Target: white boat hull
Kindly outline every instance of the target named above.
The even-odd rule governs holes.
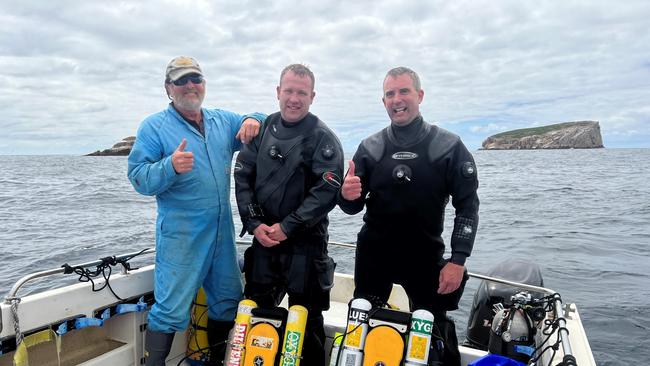
[[[101,327],[90,327],[68,332],[61,336],[61,364],[91,366],[140,365],[144,354],[144,331],[146,327],[146,311],[120,314],[107,319]],[[21,332],[26,335],[48,327],[54,328],[64,321],[82,317],[94,317],[104,309],[120,303],[107,288],[98,292],[92,292],[90,283],[79,283],[27,296],[21,297],[17,313]],[[348,304],[351,299],[354,287],[352,275],[337,274],[331,296],[331,307],[324,315],[328,340],[326,347],[329,352],[334,332],[344,330],[347,317]],[[110,279],[111,288],[123,299],[135,299],[151,293],[153,288],[153,264],[127,273],[114,274]],[[596,365],[576,307],[572,303],[566,316],[573,355],[580,366]],[[11,304],[4,302],[0,305],[1,317],[0,341],[11,342],[15,336]],[[52,344],[43,344],[29,349],[30,365],[58,365],[57,358],[52,359]],[[167,365],[177,365],[186,353],[187,338],[185,331],[176,335]],[[388,303],[408,311],[408,300],[401,286],[395,286]],[[487,353],[461,345],[462,364],[465,365]],[[0,356],[0,366],[12,365],[13,351]],[[560,350],[551,364],[555,364],[563,358]],[[96,281],[96,285],[102,286],[102,281]],[[547,359],[543,364],[549,364]]]

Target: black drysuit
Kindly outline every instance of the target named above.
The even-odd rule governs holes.
[[[269,116],[264,123],[262,132],[239,153],[235,167],[236,194],[239,211],[245,230],[252,234],[254,229],[262,223],[270,225],[278,222],[288,239],[271,248],[264,247],[255,239],[245,254],[245,296],[265,307],[277,306],[285,294],[289,294],[289,305],[304,305],[309,312],[303,354],[303,363],[311,365],[323,365],[325,360],[324,345],[325,338],[322,311],[329,309],[329,291],[332,286],[335,263],[328,255],[327,244],[328,212],[334,208],[343,172],[343,152],[339,141],[332,131],[311,112],[299,122],[290,124],[283,121],[278,112]]]
[[[451,237],[451,262],[462,265],[471,253],[478,222],[477,172],[473,158],[458,136],[425,122],[419,116],[406,126],[392,125],[363,140],[354,156],[355,174],[361,178],[362,196],[354,201],[348,201],[339,196],[338,204],[345,213],[356,214],[366,206],[363,226],[358,235],[355,266],[355,297],[364,297],[379,306],[388,300],[393,283],[401,284],[409,297],[413,309],[426,309],[433,312],[440,328],[450,328],[447,341],[450,348],[446,353],[458,353],[454,327],[441,323],[447,319],[445,311],[457,309],[466,278],[459,289],[448,295],[437,295],[440,269],[447,263],[443,258],[445,247],[442,237],[445,208],[451,196],[455,212],[454,228]]]

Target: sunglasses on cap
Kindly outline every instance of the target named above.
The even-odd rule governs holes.
[[[192,75],[188,75],[184,76],[177,80],[172,82],[174,85],[178,86],[182,86],[186,85],[190,81],[194,84],[201,84],[203,81],[203,77],[200,75],[190,74]]]

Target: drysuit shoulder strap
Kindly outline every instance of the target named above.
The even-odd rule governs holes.
[[[446,130],[434,125],[435,126],[431,126],[430,132],[431,136],[428,149],[428,155],[429,161],[434,162],[446,155],[451,151],[460,140],[459,136]]]
[[[376,162],[379,162],[382,158],[384,154],[386,142],[386,129],[384,129],[368,137],[362,141],[361,145],[372,159]]]
[[[262,125],[259,133],[260,141],[266,133],[266,132],[271,125],[278,122],[280,120],[281,116],[280,112],[276,112],[269,115],[267,117],[264,121]]]

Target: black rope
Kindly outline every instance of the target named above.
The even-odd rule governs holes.
[[[539,304],[544,304],[544,311],[548,313],[553,313],[555,319],[551,320],[545,320],[541,333],[547,337],[535,348],[534,354],[535,356],[531,358],[530,363],[536,363],[542,356],[542,355],[550,350],[552,350],[551,356],[549,360],[548,366],[552,366],[552,361],[556,354],[562,342],[561,335],[561,331],[566,331],[567,335],[569,330],[565,327],[560,327],[560,321],[562,320],[566,323],[566,319],[558,314],[557,314],[555,305],[556,301],[562,302],[561,297],[559,293],[555,293],[539,300]],[[550,343],[551,338],[556,333],[556,338],[554,342]],[[545,346],[548,342],[549,344]]]
[[[334,337],[333,345],[337,337],[342,337],[341,341],[336,357],[336,365],[338,365],[340,361],[340,356],[344,347],[345,340],[348,334],[355,332],[358,328],[365,323],[360,322],[349,331],[347,331],[335,338]],[[368,313],[367,319],[369,319],[382,307],[372,306]],[[384,306],[388,305],[385,301]],[[347,329],[347,323],[346,326]]]
[[[214,344],[210,344],[208,347],[204,348],[200,348],[184,356],[177,364],[177,366],[181,366],[182,365],[184,361],[188,360],[192,355],[199,353],[204,353],[206,350],[209,354],[213,348],[227,343],[227,340],[225,341],[218,342]]]
[[[208,336],[208,347],[201,347],[198,343],[198,339],[199,338],[195,337],[194,344],[197,348],[196,350],[190,353],[185,355],[179,362],[176,366],[181,366],[184,361],[188,359],[193,355],[200,353],[205,353],[209,360],[211,350],[218,346],[228,343],[228,340],[217,342],[213,344],[210,344],[210,340]],[[195,332],[199,330],[203,330],[207,331],[207,329],[198,325],[205,315],[206,317],[210,308],[228,300],[219,300],[211,304],[206,304],[204,309],[195,320],[195,324],[192,324],[192,328],[191,332]],[[191,321],[194,321],[195,314],[192,310],[191,317]],[[189,348],[191,340],[191,334],[187,340]],[[197,303],[193,299],[192,306],[201,305]],[[207,293],[206,295],[206,302],[207,300]]]
[[[121,301],[125,301],[121,297],[117,295],[110,285],[110,277],[112,273],[112,267],[120,265],[127,271],[129,271],[138,268],[132,268],[129,261],[135,257],[144,253],[149,249],[144,249],[139,252],[127,257],[119,258],[115,256],[104,257],[100,259],[101,263],[96,266],[94,270],[92,270],[79,266],[71,266],[66,263],[61,266],[64,268],[64,274],[69,274],[74,273],[79,275],[78,282],[90,282],[92,285],[92,291],[97,292],[102,290],[107,287],[116,298]],[[97,277],[101,274],[105,282],[101,287],[97,287],[93,278]]]
[[[191,315],[191,325],[192,325],[188,339],[188,348],[191,344],[189,343],[192,342],[192,335],[195,335],[199,330],[203,330],[207,332],[208,329],[200,326],[199,325],[204,316],[208,314],[209,307],[213,305],[205,304],[205,308],[199,315],[195,320],[195,314],[192,308]],[[179,366],[184,360],[197,353],[203,353],[203,351],[208,351],[205,357],[210,357],[210,352],[211,348],[218,345],[211,346],[208,338],[208,347],[206,348],[201,347],[198,342],[198,337],[194,337],[194,341],[196,349],[197,350],[187,355],[179,362]],[[192,303],[193,307],[202,305],[203,304],[198,304],[194,299]],[[207,301],[207,294],[206,299]]]

